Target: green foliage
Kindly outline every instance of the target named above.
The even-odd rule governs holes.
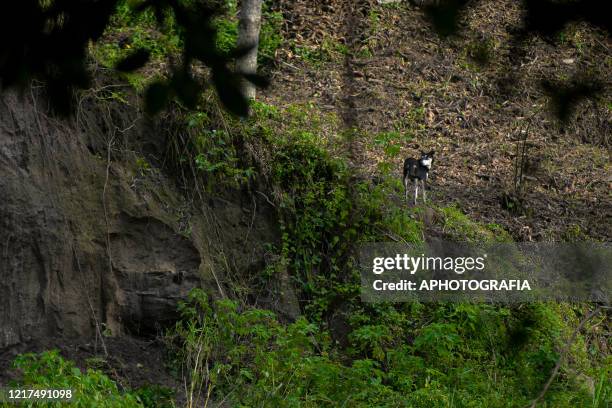
[[[267,3],[264,3],[264,11],[263,9],[264,20],[261,27],[260,36],[259,52],[265,59],[273,58],[276,52],[276,50],[280,48],[284,40],[281,34],[281,29],[283,22],[283,17],[281,12],[270,12],[266,6]]]
[[[147,160],[143,157],[137,157],[136,160],[135,164],[140,174],[143,175],[148,172],[151,171],[151,166]]]
[[[70,406],[87,408],[92,407],[150,407],[162,405],[145,405],[136,393],[119,391],[117,384],[100,371],[89,369],[84,373],[71,362],[63,359],[56,350],[35,354],[30,353],[20,355],[14,360],[13,367],[21,371],[22,377],[14,386],[29,387],[43,389],[72,389],[73,398]],[[61,402],[45,402],[38,405],[42,406],[62,406]],[[37,403],[27,403],[23,406],[37,406]]]
[[[382,147],[386,157],[390,159],[395,159],[399,154],[401,150],[401,146],[412,140],[411,134],[402,133],[398,131],[392,131],[388,132],[383,132],[376,135],[373,142],[375,146]]]
[[[389,197],[395,195],[401,187],[391,176],[375,186],[364,180],[353,180],[344,158],[333,154],[332,140],[325,135],[329,127],[333,127],[334,119],[313,114],[313,106],[290,106],[281,112],[276,108],[261,104],[254,104],[254,119],[245,131],[249,138],[260,138],[270,145],[271,156],[266,166],[270,169],[268,177],[278,190],[278,204],[281,220],[282,243],[280,256],[304,295],[310,300],[306,308],[307,315],[317,321],[322,318],[332,304],[343,298],[352,299],[358,295],[358,282],[352,250],[357,243],[386,239],[389,234],[410,242],[419,242],[422,238],[422,224],[405,211],[389,203]]]
[[[320,406],[443,407],[524,407],[540,392],[581,314],[580,310],[558,305],[540,304],[505,307],[481,304],[363,304],[359,298],[360,281],[353,252],[358,244],[392,239],[402,242],[422,242],[424,229],[418,209],[408,209],[395,203],[404,194],[400,180],[390,171],[375,182],[354,176],[336,147],[335,118],[318,113],[313,105],[291,105],[283,109],[257,102],[252,105],[253,117],[247,121],[228,120],[218,123],[202,111],[187,121],[209,143],[216,138],[205,129],[214,129],[229,140],[240,139],[266,149],[268,155],[261,159],[257,174],[273,186],[275,204],[281,224],[281,242],[268,248],[277,259],[259,277],[262,281],[276,279],[278,269],[288,271],[302,302],[304,316],[293,323],[283,324],[269,311],[245,308],[228,299],[211,303],[202,291],[193,291],[188,302],[180,306],[182,318],[170,336],[177,349],[176,359],[189,374],[189,391],[192,401],[223,400],[231,406],[310,407]],[[605,406],[607,377],[587,354],[587,343],[579,336],[542,406]],[[435,209],[446,233],[456,240],[510,241],[510,236],[500,225],[476,223],[454,206]],[[603,384],[593,394],[580,382],[574,369]],[[377,145],[393,144],[404,134],[399,131],[376,135]],[[213,165],[215,160],[225,160],[210,143],[202,151]],[[330,322],[340,309],[346,327],[339,334]]]
[[[566,228],[562,235],[563,240],[570,242],[576,242],[585,241],[589,239],[589,237],[582,229],[579,224],[569,224]]]
[[[334,61],[338,62],[343,58],[351,53],[351,51],[347,45],[336,40],[330,37],[325,37],[320,44],[314,45],[303,45],[296,42],[292,43],[292,50],[295,55],[304,61],[314,66],[320,66],[324,63]]]
[[[483,225],[470,219],[456,206],[440,207],[439,211],[442,216],[444,224],[443,223],[444,230],[450,237],[459,241],[478,242],[511,242],[512,239],[508,232],[503,229],[500,225],[494,224]]]
[[[239,149],[242,143],[241,135],[233,132],[228,126],[228,122],[219,123],[211,119],[214,115],[214,110],[198,110],[183,114],[180,119],[178,128],[170,146],[170,154],[173,164],[181,171],[188,167],[188,174],[195,176],[203,185],[209,187],[217,183],[238,187],[247,183],[254,175],[255,171],[248,161],[239,159]]]
[[[281,203],[284,215],[283,229],[288,232],[288,237],[291,241],[290,246],[293,268],[304,272],[309,278],[323,260],[322,256],[337,247],[348,244],[355,237],[355,230],[348,227],[351,208],[347,179],[348,175],[342,161],[333,159],[320,147],[313,142],[314,136],[304,132],[297,140],[278,147],[275,153],[272,174],[275,180],[285,192]],[[334,258],[328,258],[331,268],[338,267]]]
[[[148,9],[141,12],[136,12],[133,3],[127,0],[123,0],[118,3],[116,12],[113,16],[101,42],[93,47],[92,51],[97,60],[108,68],[114,67],[118,61],[128,55],[132,49],[143,49],[149,51],[152,58],[159,60],[163,59],[168,55],[176,54],[180,51],[181,42],[172,15],[168,14],[165,18],[164,23],[160,30],[152,10]]]
[[[283,38],[281,34],[281,29],[283,21],[282,13],[271,11],[268,1],[263,3],[262,10],[262,23],[260,29],[260,35],[258,47],[258,54],[261,56],[260,61],[266,62],[273,59],[276,51],[283,44]],[[214,24],[217,29],[216,46],[220,52],[227,53],[235,49],[237,41],[238,31],[237,6],[235,1],[228,1],[227,10],[225,14],[216,18]]]
[[[457,329],[456,325],[447,323],[432,323],[422,329],[421,333],[414,339],[414,346],[425,352],[430,357],[441,359],[442,361],[447,360],[452,360],[452,353],[457,347],[459,345],[460,339],[457,333]]]
[[[359,274],[355,267],[354,249],[359,243],[389,240],[422,242],[423,228],[417,209],[407,209],[394,204],[394,199],[403,194],[401,183],[392,173],[384,175],[375,183],[352,176],[344,158],[334,150],[334,119],[317,114],[314,107],[293,105],[283,109],[255,102],[251,121],[230,123],[230,130],[248,140],[266,144],[270,154],[265,163],[265,176],[274,187],[282,231],[281,244],[268,249],[277,252],[278,262],[265,270],[260,279],[274,279],[278,265],[289,271],[304,303],[304,316],[292,324],[283,324],[269,311],[242,308],[235,302],[226,300],[210,303],[201,290],[192,293],[190,302],[181,305],[182,320],[171,335],[179,351],[177,356],[190,374],[193,394],[202,389],[202,397],[228,401],[231,406],[279,406],[312,407],[317,406],[446,407],[522,407],[528,405],[542,387],[578,319],[580,311],[555,304],[528,305],[512,308],[480,304],[365,304],[359,301]],[[609,393],[603,384],[593,395],[577,379],[574,369],[598,379],[603,375],[588,356],[584,339],[577,339],[559,377],[545,397],[544,406],[600,406]],[[510,236],[500,225],[475,223],[456,207],[436,208],[446,233],[457,240],[510,241]],[[330,330],[330,315],[338,310],[341,304],[346,326],[343,335]],[[375,137],[379,144],[393,143],[402,133],[389,132]]]
[[[524,407],[540,391],[558,357],[556,348],[566,340],[570,330],[561,315],[572,311],[555,305],[538,304],[514,309],[472,304],[426,305],[413,304],[397,307],[390,305],[372,305],[353,312],[350,319],[349,348],[342,348],[332,341],[330,333],[302,317],[292,324],[281,324],[273,313],[264,310],[240,308],[235,301],[220,300],[211,304],[203,291],[195,289],[191,292],[189,301],[180,305],[182,318],[170,335],[178,351],[177,357],[191,374],[189,389],[194,391],[193,400],[197,401],[197,390],[201,390],[201,397],[227,401],[231,406],[295,407],[336,406],[341,405],[363,407]],[[604,407],[608,397],[607,374],[601,370],[594,393],[590,395],[572,380],[571,371],[562,371],[561,377],[547,393],[542,405],[560,407],[583,406]],[[570,355],[580,360],[580,350]]]
[[[196,137],[194,141],[195,149],[196,154],[194,158],[195,166],[198,170],[208,174],[210,176],[216,176],[232,180],[238,184],[247,181],[253,173],[253,168],[240,168],[234,145],[232,143],[231,137],[225,131],[213,129],[214,130],[202,130]]]
[[[136,389],[131,392],[142,404],[146,408],[174,408],[175,406],[174,400],[175,394],[175,390],[163,386],[152,384],[150,384]]]
[[[229,301],[217,301],[212,308],[201,291],[193,291],[190,302],[180,306],[184,318],[174,332],[175,340],[182,344],[182,352],[188,355],[204,350],[199,356],[205,355],[198,370],[192,370],[192,380],[197,382],[191,389],[201,389],[217,398],[229,401],[232,406],[260,406],[271,407],[302,406],[309,407],[346,405],[363,407],[374,406],[406,406],[401,396],[383,383],[384,373],[379,362],[368,359],[355,360],[348,364],[343,364],[334,358],[327,333],[302,318],[289,325],[281,325],[270,312],[259,310],[239,311],[237,303]],[[181,355],[181,361],[192,361],[191,357]]]
[[[134,2],[127,0],[123,0],[118,3],[117,8],[101,40],[90,47],[90,51],[93,57],[98,63],[107,68],[114,68],[118,62],[127,57],[133,50],[142,49],[149,53],[152,61],[157,64],[162,63],[170,55],[178,55],[182,46],[182,42],[178,34],[176,25],[171,14],[166,15],[162,25],[158,25],[151,9],[147,9],[141,12],[135,11]],[[149,75],[137,72],[122,72],[118,74],[130,83],[137,91],[142,92],[148,83],[152,81],[157,74]]]

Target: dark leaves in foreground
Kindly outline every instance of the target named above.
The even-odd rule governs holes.
[[[559,33],[571,22],[583,21],[611,33],[612,29],[612,22],[606,1],[596,0],[574,0],[570,1],[558,0],[523,0],[524,15],[522,33],[531,33],[549,37]],[[422,7],[426,16],[433,28],[439,35],[444,37],[455,34],[459,31],[461,14],[469,7],[474,7],[479,0],[412,0],[413,3]]]
[[[571,1],[557,0],[523,0],[523,6],[524,12],[522,26],[514,32],[511,47],[511,60],[520,62],[522,45],[526,39],[536,35],[554,44],[556,36],[565,29],[568,24],[575,22],[585,22],[596,28],[605,31],[609,37],[612,32],[612,21],[608,8],[608,2],[599,0],[575,0]],[[592,76],[579,76],[568,83],[555,83],[550,80],[541,81],[544,90],[551,98],[552,111],[562,123],[566,123],[570,118],[577,104],[588,98],[595,98],[602,91],[604,86],[603,82]],[[474,7],[480,0],[411,0],[414,4],[421,6],[434,31],[442,37],[446,37],[457,34],[460,29],[460,20],[468,7]],[[490,56],[484,42],[470,50],[470,55],[475,62],[482,65],[487,64]]]
[[[544,39],[554,43],[556,38],[571,22],[585,22],[594,27],[604,30],[609,37],[612,32],[612,20],[606,6],[607,1],[593,0],[559,1],[553,0],[523,0],[525,12],[522,29],[515,34],[513,42],[519,44],[531,35],[539,35]],[[577,106],[582,100],[597,97],[603,89],[603,82],[592,75],[581,75],[567,82],[557,82],[546,79],[542,81],[542,87],[551,99],[551,109],[562,124],[566,124]],[[520,49],[516,45],[513,49]]]
[[[551,100],[551,105],[553,112],[563,124],[568,122],[578,104],[583,100],[589,98],[594,98],[602,92],[603,86],[600,82],[592,80],[588,78],[580,78],[567,82],[559,82],[548,80],[542,81],[542,87]]]
[[[243,74],[244,78],[256,86],[262,88],[269,86],[269,79],[263,76],[256,74]]]
[[[89,42],[99,40],[117,7],[118,0],[56,0],[52,1],[24,0],[0,5],[0,84],[2,88],[17,87],[24,90],[33,78],[44,81],[47,85],[50,102],[57,113],[67,114],[71,111],[72,91],[90,86],[91,78],[87,66],[87,46]],[[217,51],[214,41],[216,32],[211,20],[221,11],[203,1],[186,2],[175,0],[146,0],[138,3],[136,11],[152,10],[161,24],[168,13],[173,14],[184,45],[179,65],[172,66],[168,81],[153,83],[145,94],[147,109],[153,114],[165,106],[170,98],[175,97],[187,107],[194,107],[201,92],[207,84],[193,75],[191,71],[192,63],[198,61],[209,67],[212,72],[211,79],[224,105],[234,114],[245,115],[248,110],[248,103],[239,90],[240,76],[228,67],[234,55],[224,55]],[[129,72],[143,67],[149,60],[149,54],[144,50],[137,50],[119,62],[116,66],[117,70]],[[266,82],[254,77],[248,79],[259,86]]]
[[[138,69],[144,66],[148,62],[150,55],[149,51],[142,49],[138,49],[126,57],[122,60],[118,62],[115,68],[119,71],[130,72]]]
[[[612,31],[612,18],[610,18],[609,6],[608,2],[599,0],[558,1],[552,0],[524,0],[524,4],[526,12],[524,18],[524,28],[526,33],[536,33],[548,37],[555,35],[562,31],[571,22],[583,21],[607,31],[609,35]]]
[[[424,6],[424,11],[434,30],[442,37],[446,37],[455,34],[459,29],[459,22],[461,14],[468,3],[468,0],[447,0],[425,1],[416,1]]]
[[[145,97],[145,105],[147,112],[158,112],[164,108],[169,98],[171,93],[170,88],[164,81],[158,81],[149,85],[148,89],[146,90]]]
[[[0,5],[0,83],[3,88],[16,86],[24,90],[32,78],[39,78],[48,84],[49,97],[56,112],[65,114],[69,112],[73,87],[84,88],[89,86],[90,77],[86,67],[86,48],[89,41],[98,39],[102,35],[117,4],[117,0],[93,1],[81,1],[59,0],[52,1],[24,0],[4,2]]]

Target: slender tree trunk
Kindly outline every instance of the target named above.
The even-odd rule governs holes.
[[[237,43],[238,48],[245,48],[252,47],[249,52],[237,59],[236,68],[239,73],[250,74],[255,74],[257,70],[257,58],[261,20],[261,12],[263,0],[242,0],[241,5]],[[254,99],[256,96],[256,89],[254,85],[248,81],[243,79],[241,87],[244,95],[249,99]]]

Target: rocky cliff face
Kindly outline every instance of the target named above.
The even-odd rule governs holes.
[[[58,119],[48,113],[44,99],[35,88],[20,95],[5,92],[0,95],[0,350],[16,345],[51,337],[55,339],[125,333],[153,333],[175,317],[176,304],[193,286],[202,285],[214,296],[223,296],[228,286],[228,270],[244,273],[263,266],[264,243],[275,241],[278,235],[274,215],[265,202],[257,202],[236,192],[219,197],[208,196],[190,201],[163,172],[142,164],[145,157],[161,157],[166,135],[161,122],[147,122],[137,110],[128,104],[99,103],[99,95],[83,95],[74,118]]]

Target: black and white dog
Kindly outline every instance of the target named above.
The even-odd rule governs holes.
[[[421,182],[423,190],[423,202],[426,203],[426,182],[428,178],[428,174],[431,169],[433,162],[434,151],[433,150],[427,153],[423,152],[422,151],[420,159],[408,158],[404,161],[403,174],[403,182],[405,189],[405,198],[408,202],[408,189],[409,181],[415,181],[414,204],[416,206],[419,187],[419,182]]]

